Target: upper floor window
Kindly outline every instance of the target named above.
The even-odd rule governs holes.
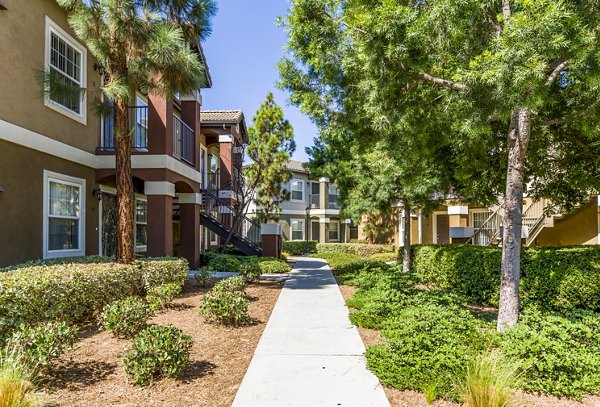
[[[328,200],[330,209],[331,208],[339,208],[338,202],[339,196],[339,192],[336,186],[334,185],[329,185],[329,198]]]
[[[85,124],[86,116],[85,103],[86,99],[84,90],[86,81],[86,49],[46,16],[46,39],[45,64],[48,72],[52,77],[50,87],[54,81],[76,90],[81,88],[81,92],[66,91],[59,94],[51,94],[46,102],[47,106],[73,119]]]
[[[299,180],[295,179],[291,181],[291,201],[296,202],[303,202],[304,200],[304,184],[303,180]]]

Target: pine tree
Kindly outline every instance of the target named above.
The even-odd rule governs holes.
[[[194,49],[198,47],[200,41],[210,34],[210,20],[216,11],[213,0],[56,0],[67,11],[69,23],[77,36],[85,45],[104,70],[105,74],[102,92],[106,100],[111,102],[114,108],[117,193],[117,262],[129,263],[133,260],[133,233],[134,193],[131,170],[131,158],[132,134],[129,123],[129,102],[135,98],[135,92],[155,93],[171,99],[176,92],[189,93],[201,87],[205,72],[205,68]]]

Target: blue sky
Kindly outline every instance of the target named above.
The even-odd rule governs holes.
[[[278,79],[276,64],[285,54],[284,47],[287,38],[283,28],[275,26],[275,21],[278,16],[285,16],[288,8],[288,0],[216,0],[219,10],[213,21],[213,32],[203,45],[213,82],[212,88],[203,91],[203,109],[243,109],[249,127],[252,118],[269,91],[273,91],[276,101],[284,110],[285,116],[293,126],[297,148],[292,158],[304,161],[308,159],[304,148],[313,144],[313,138],[317,135],[317,130],[308,117],[301,114],[299,110],[287,104],[288,94],[275,88],[275,83]]]

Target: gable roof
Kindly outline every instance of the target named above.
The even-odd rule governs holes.
[[[308,173],[308,170],[304,167],[304,163],[296,160],[289,160],[287,166],[288,169],[292,171],[297,172]]]

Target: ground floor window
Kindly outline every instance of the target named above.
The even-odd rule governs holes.
[[[329,235],[329,241],[339,241],[340,239],[340,222],[338,221],[331,220],[329,224],[329,232],[328,237]]]
[[[80,256],[84,255],[85,229],[85,180],[60,174],[44,171],[44,222],[43,226],[44,232],[44,257]]]
[[[291,240],[304,240],[305,226],[305,220],[294,219],[292,220],[291,221]]]
[[[148,216],[147,201],[142,199],[136,199],[135,236],[135,250],[139,252],[145,252],[147,249],[147,222]]]
[[[213,246],[218,244],[218,238],[217,234],[212,231],[210,231],[210,244],[213,245]]]

